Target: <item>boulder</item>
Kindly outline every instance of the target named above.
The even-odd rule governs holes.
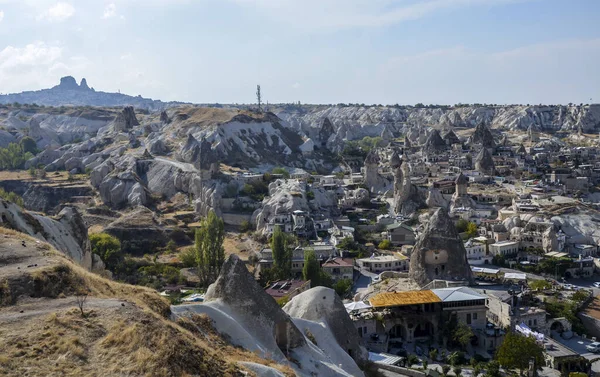
[[[445,208],[439,208],[431,217],[415,245],[411,254],[409,276],[422,287],[434,280],[465,281],[472,282],[472,276],[463,242],[459,235],[453,222]]]
[[[299,318],[321,323],[331,331],[340,347],[344,350],[360,365],[364,364],[368,359],[368,354],[360,338],[355,330],[354,323],[350,318],[342,301],[333,289],[322,287],[315,287],[297,295],[284,306],[283,310],[289,315],[294,318]]]

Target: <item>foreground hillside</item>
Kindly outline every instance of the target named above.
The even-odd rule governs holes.
[[[153,290],[114,282],[91,273],[71,261],[47,244],[11,230],[0,228],[0,375],[13,376],[31,375],[60,376],[104,376],[117,375],[140,376],[243,376],[237,361],[250,361],[282,369],[281,375],[291,375],[288,368],[260,358],[251,353],[232,347],[212,330],[211,321],[201,317],[173,322],[168,319],[170,312],[169,304]],[[87,295],[82,313],[76,303]]]

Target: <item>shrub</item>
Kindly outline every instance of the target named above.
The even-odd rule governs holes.
[[[177,245],[175,241],[171,240],[170,239],[166,246],[167,251],[168,251],[171,253],[175,253],[177,250]]]
[[[285,179],[289,179],[290,178],[290,174],[289,173],[285,168],[281,167],[277,167],[272,170],[272,174],[282,174]]]
[[[381,241],[378,246],[379,249],[387,250],[391,248],[391,241],[386,239],[382,241]]]
[[[333,284],[333,288],[340,297],[343,298],[345,297],[352,287],[352,280],[348,279],[343,279],[339,280]]]
[[[111,269],[115,267],[121,257],[120,253],[121,251],[121,244],[118,239],[106,233],[96,233],[89,236],[90,241],[93,253],[99,256],[108,268]]]
[[[240,231],[244,233],[245,233],[252,230],[252,225],[249,221],[245,220],[241,222],[240,227]]]

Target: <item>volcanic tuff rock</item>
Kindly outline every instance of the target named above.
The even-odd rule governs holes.
[[[62,252],[87,269],[92,269],[92,256],[90,244],[87,235],[87,228],[79,212],[74,208],[67,207],[62,210],[56,218],[52,218],[24,211],[15,204],[0,199],[0,226],[16,230],[34,237],[40,240],[48,242],[58,250]]]
[[[225,303],[236,312],[240,314],[239,318],[243,321],[242,326],[252,331],[254,336],[266,344],[273,343],[273,335],[274,331],[278,347],[285,351],[306,345],[306,340],[291,319],[279,306],[274,299],[261,288],[247,269],[244,263],[233,253],[223,265],[219,276],[215,282],[209,286],[205,296],[206,301],[220,300]]]
[[[456,230],[455,223],[449,218],[446,208],[439,208],[431,217],[423,232],[418,239],[411,254],[409,276],[422,286],[434,280],[471,281],[472,277],[463,242]]]
[[[448,145],[459,144],[461,143],[461,141],[453,130],[449,130],[444,136],[443,138],[446,142]]]
[[[475,169],[481,173],[487,175],[494,175],[495,170],[495,166],[493,158],[491,154],[487,148],[482,148],[478,154],[475,160]]]
[[[315,287],[297,295],[283,307],[283,310],[292,317],[323,323],[326,327],[330,329],[339,345],[354,358],[359,365],[365,363],[368,359],[368,353],[362,344],[362,340],[358,335],[355,329],[353,322],[350,318],[343,303],[334,290],[324,287]]]
[[[325,210],[333,208],[337,205],[337,193],[332,191],[328,191],[323,188],[312,187],[312,191],[314,195],[314,199],[309,202],[306,196],[306,185],[302,182],[295,180],[285,180],[279,179],[269,184],[269,196],[265,197],[262,204],[262,208],[256,210],[252,216],[252,223],[257,224],[257,231],[266,231],[267,220],[278,214],[290,213],[296,210],[300,210],[309,212],[313,209],[318,209]]]
[[[488,127],[482,122],[477,125],[473,134],[469,138],[468,143],[472,145],[480,145],[485,148],[495,148],[495,142],[492,134]]]
[[[389,182],[383,177],[378,173],[380,162],[380,158],[374,149],[369,152],[369,153],[365,159],[364,164],[364,185],[373,193],[384,191],[389,184]]]
[[[118,115],[116,119],[111,123],[110,127],[113,131],[118,132],[122,132],[127,131],[131,129],[135,126],[139,126],[139,122],[135,114],[134,108],[132,106],[128,106],[123,108],[122,112]]]
[[[425,153],[433,154],[445,151],[447,147],[446,142],[442,138],[439,133],[439,131],[434,129],[430,134],[426,141],[423,149]]]
[[[394,203],[393,207],[396,214],[401,214],[407,216],[411,216],[419,209],[425,207],[424,199],[416,186],[411,182],[408,162],[405,160],[400,167],[394,170]]]

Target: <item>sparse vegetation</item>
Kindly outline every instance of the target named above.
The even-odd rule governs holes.
[[[19,206],[19,207],[23,207],[24,203],[22,197],[13,192],[8,192],[4,190],[4,189],[0,187],[0,198],[15,204]]]

